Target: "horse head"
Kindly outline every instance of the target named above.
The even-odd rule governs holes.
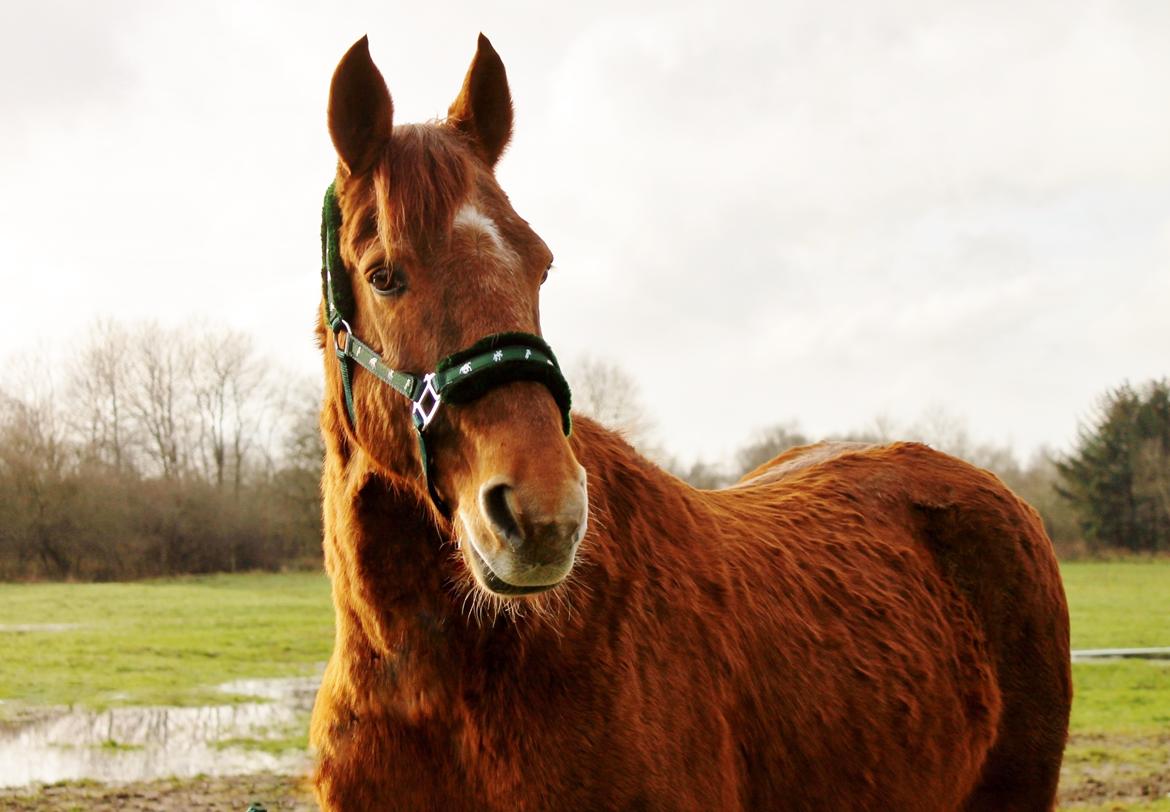
[[[344,55],[331,81],[328,126],[339,160],[334,192],[340,219],[336,246],[352,300],[336,341],[358,336],[387,368],[417,376],[492,335],[540,335],[539,294],[553,259],[550,248],[514,210],[493,172],[512,134],[512,105],[504,65],[483,35],[464,82],[444,121],[395,126],[391,96],[363,38]],[[430,504],[428,489],[439,504],[434,516],[458,539],[461,556],[479,586],[497,595],[516,596],[548,590],[566,579],[587,525],[586,475],[567,442],[567,390],[560,406],[549,385],[528,375],[513,376],[438,410],[425,426],[426,449],[421,460],[409,399],[364,369],[353,372],[348,420],[341,358],[326,349],[326,413],[343,425],[347,440],[393,487],[421,488],[420,500]],[[322,330],[330,319],[324,308]]]

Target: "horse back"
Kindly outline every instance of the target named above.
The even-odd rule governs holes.
[[[1040,809],[1052,807],[1071,702],[1068,611],[1054,551],[1036,512],[990,473],[916,443],[882,446],[852,443],[833,443],[791,450],[753,472],[723,494],[759,504],[790,505],[801,516],[822,515],[833,528],[811,526],[795,552],[811,570],[826,566],[818,559],[833,558],[839,571],[854,567],[881,570],[882,585],[869,584],[871,611],[884,616],[870,633],[859,627],[857,634],[905,634],[901,645],[953,648],[959,669],[957,678],[969,709],[983,704],[995,734],[981,760],[979,776],[966,801],[965,809]],[[888,622],[904,590],[925,588],[949,605],[951,640],[940,640],[929,622],[918,632]],[[840,545],[855,544],[869,549],[828,551]],[[978,712],[969,721],[968,732],[981,727]],[[991,694],[976,684],[989,676]],[[920,622],[910,615],[902,621]]]

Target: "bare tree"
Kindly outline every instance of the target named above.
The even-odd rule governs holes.
[[[0,577],[112,578],[319,564],[321,529],[319,485],[323,454],[317,422],[321,387],[270,371],[240,334],[206,328],[164,329],[156,325],[121,327],[108,322],[93,326],[81,350],[65,363],[7,361],[0,372]],[[66,403],[59,403],[48,375],[63,368],[68,374]]]
[[[954,414],[941,405],[937,404],[926,408],[916,421],[903,429],[903,438],[919,441],[930,445],[936,449],[963,459],[971,459],[973,446],[964,418]]]
[[[964,419],[938,404],[924,411],[917,421],[904,429],[902,433],[904,438],[924,442],[939,450],[996,473],[1011,484],[1021,476],[1020,466],[1010,448],[1002,445],[974,441],[970,435]]]
[[[621,433],[634,446],[645,449],[651,445],[653,424],[642,403],[637,383],[633,377],[616,363],[586,356],[580,359],[570,367],[568,376],[571,383],[574,409]]]
[[[279,467],[309,471],[319,479],[325,453],[324,442],[319,424],[322,396],[321,382],[317,379],[294,380],[282,402],[286,405],[280,410],[284,418],[279,442],[273,442],[274,446],[279,445],[280,450]]]
[[[71,556],[66,541],[68,528],[74,518],[67,502],[69,494],[62,485],[68,468],[70,454],[64,425],[58,410],[51,380],[31,374],[27,378],[34,381],[26,390],[25,399],[0,395],[0,473],[6,493],[5,530],[20,559],[37,558],[43,571],[59,576],[68,575],[71,565]]]
[[[131,414],[143,437],[147,456],[153,461],[164,478],[176,479],[188,464],[192,429],[190,392],[186,383],[192,371],[190,338],[186,331],[166,329],[156,324],[147,324],[136,331],[133,337],[135,347],[131,389],[128,401]]]
[[[710,490],[726,487],[735,481],[736,477],[727,473],[722,466],[716,465],[699,459],[688,465],[684,464],[675,459],[666,461],[665,467],[674,475],[696,488]]]
[[[75,356],[70,372],[69,395],[71,422],[79,435],[87,457],[121,471],[131,465],[132,431],[129,404],[129,388],[131,376],[131,339],[125,330],[110,320],[100,320],[92,326],[79,354]]]
[[[738,471],[741,476],[757,468],[789,448],[807,444],[810,440],[799,429],[795,423],[789,422],[777,424],[758,432],[752,440],[737,452],[736,457]]]
[[[208,478],[221,488],[225,485],[227,472],[230,467],[234,494],[239,494],[245,469],[245,459],[252,449],[265,413],[263,394],[266,382],[266,368],[256,360],[246,336],[234,331],[218,332],[208,329],[200,336],[192,366],[192,389],[197,412],[201,456]]]
[[[1134,475],[1134,486],[1137,496],[1150,502],[1163,517],[1170,517],[1170,448],[1162,438],[1152,437],[1141,440],[1135,454]]]

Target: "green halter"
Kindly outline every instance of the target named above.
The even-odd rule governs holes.
[[[494,388],[515,381],[534,381],[545,385],[561,410],[563,431],[567,437],[571,433],[570,390],[551,348],[537,335],[513,332],[490,335],[440,361],[434,371],[420,375],[395,370],[388,366],[375,350],[355,336],[347,320],[354,315],[354,299],[349,277],[340,257],[341,213],[332,183],[325,193],[322,220],[322,284],[328,325],[334,336],[334,348],[339,361],[347,415],[352,427],[356,427],[357,416],[352,391],[353,369],[355,365],[369,372],[410,401],[412,420],[418,439],[423,473],[433,496],[440,505],[430,477],[431,461],[423,435],[443,403],[459,404],[472,401]]]

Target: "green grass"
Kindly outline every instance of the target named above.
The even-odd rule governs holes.
[[[0,631],[0,718],[43,706],[80,705],[94,708],[138,704],[194,705],[230,701],[214,687],[232,679],[298,676],[312,673],[328,656],[333,637],[328,581],[323,575],[301,573],[209,576],[119,584],[0,584],[0,628],[36,624],[66,624],[65,630]],[[1165,775],[1170,756],[1170,661],[1117,661],[1074,665],[1075,699],[1063,787],[1091,786],[1094,781],[1107,780],[1110,786],[1133,786],[1147,775]],[[1071,608],[1073,648],[1170,646],[1170,560],[1110,562],[1072,562],[1061,567]],[[1170,800],[1131,800],[1067,807],[1078,812],[1170,812]],[[273,737],[230,741],[223,745],[275,751],[305,747],[302,730],[293,735],[278,731]]]
[[[113,739],[108,739],[101,744],[101,749],[112,751],[134,751],[143,749],[143,745],[133,745],[119,742]]]
[[[1063,761],[1062,790],[1073,792],[1082,787],[1105,786],[1119,799],[1103,803],[1073,804],[1061,808],[1069,812],[1170,812],[1170,799],[1142,799],[1127,797],[1140,791],[1148,776],[1165,776],[1170,760],[1170,661],[1117,660],[1073,664],[1075,694],[1070,728],[1072,736]],[[1071,562],[1061,566],[1070,606],[1072,644],[1074,649],[1170,646],[1170,560],[1104,562]]]
[[[36,624],[66,624],[64,631],[0,631],[5,656],[0,659],[0,714],[10,713],[13,706],[163,704],[191,705],[226,700],[213,686],[235,678],[306,675],[327,658],[332,639],[328,581],[321,574],[294,573],[209,576],[117,584],[0,584],[0,627]],[[1170,645],[1170,561],[1070,562],[1062,568],[1071,608],[1073,648]],[[1170,728],[1170,663],[1144,661],[1078,664],[1073,668],[1077,693],[1072,726],[1075,732],[1106,731],[1131,732]]]
[[[1128,647],[1170,647],[1170,559],[1152,559],[1111,562],[1069,562],[1062,565],[1062,574],[1069,599],[1073,649]]]
[[[68,628],[58,631],[0,631],[0,700],[0,715],[11,716],[30,706],[80,705],[94,708],[142,704],[197,705],[231,700],[214,686],[231,679],[308,675],[327,658],[332,644],[332,615],[327,578],[317,573],[225,575],[113,584],[0,584],[0,627],[33,624],[66,624]]]
[[[1170,662],[1126,660],[1095,663],[1076,663],[1073,667],[1075,696],[1070,727],[1074,733],[1101,731],[1137,734],[1170,730]]]
[[[1170,560],[1141,560],[1113,562],[1070,562],[1061,567],[1070,606],[1072,645],[1073,649],[1170,646]],[[1075,697],[1071,725],[1073,733],[1114,732],[1135,735],[1170,730],[1170,661],[1117,660],[1097,663],[1076,663],[1073,668]]]

